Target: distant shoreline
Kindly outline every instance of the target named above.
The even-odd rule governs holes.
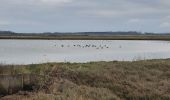
[[[0,36],[0,39],[23,39],[38,40],[168,40],[169,42],[170,38],[170,35],[109,35],[111,36],[107,35],[105,36],[106,35],[101,36],[103,35],[98,36],[100,35],[89,36],[79,35],[66,35],[50,36],[35,36],[31,35],[33,36],[29,35],[31,36]]]

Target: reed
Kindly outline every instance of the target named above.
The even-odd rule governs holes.
[[[29,92],[23,91],[13,95],[9,95],[2,98],[2,100],[8,100],[12,98],[16,100],[19,98],[23,100],[35,100],[35,98],[41,100],[47,99],[52,100],[80,100],[78,99],[85,100],[142,100],[170,100],[170,59],[166,59],[162,60],[159,60],[147,60],[128,62],[121,62],[117,61],[107,62],[100,62],[78,63],[51,63],[43,64],[29,65],[21,66],[25,71],[31,73],[36,73],[40,74],[44,73],[45,76],[48,76],[42,87],[35,91],[34,90]],[[18,69],[19,70],[15,72],[19,72],[22,70]]]

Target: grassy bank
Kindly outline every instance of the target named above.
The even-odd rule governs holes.
[[[96,35],[92,36],[76,35],[60,35],[58,36],[0,36],[0,39],[34,39],[38,40],[36,39],[45,40],[170,40],[170,35],[119,35],[103,36],[98,36]]]
[[[145,61],[123,62],[119,62],[115,61],[111,62],[102,62],[80,63],[58,63],[36,64],[31,65],[9,66],[1,67],[0,74],[9,74],[28,73],[44,75],[46,76],[46,80],[41,87],[35,90],[29,91],[21,91],[15,94],[6,96],[1,98],[3,100],[170,100],[170,59],[165,60],[151,60]]]

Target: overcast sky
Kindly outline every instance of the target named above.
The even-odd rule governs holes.
[[[154,32],[170,32],[170,0],[0,0],[0,30],[9,30],[17,32],[68,32],[89,31],[131,31]]]

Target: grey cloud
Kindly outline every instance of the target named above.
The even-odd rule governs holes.
[[[169,23],[170,9],[170,0],[0,0],[0,30],[11,30],[19,32],[32,32],[55,31],[63,31],[61,32],[70,31],[72,32],[77,31],[122,31],[133,30],[142,31],[157,32],[161,32],[170,31]],[[166,25],[166,30],[165,28]]]

